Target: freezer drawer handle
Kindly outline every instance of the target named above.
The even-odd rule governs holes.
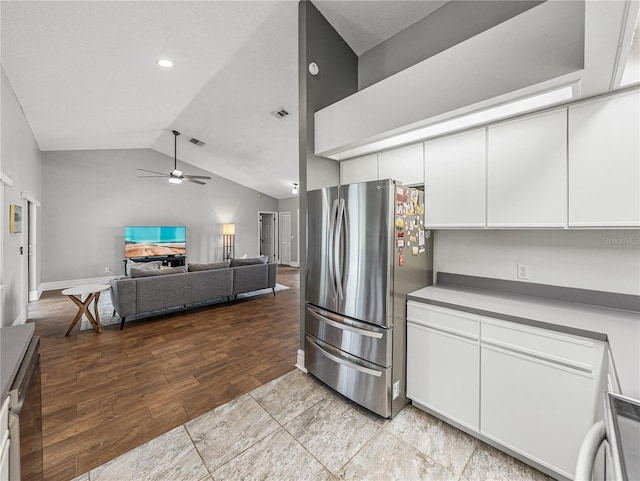
[[[336,328],[354,333],[368,337],[379,339],[383,337],[383,333],[374,332],[340,323],[323,316],[320,314],[309,308],[309,312],[315,317],[319,320]]]
[[[369,375],[372,375],[378,377],[382,376],[382,372],[364,367],[344,360],[328,352],[315,342],[309,338],[309,341],[315,345],[321,354],[331,360],[347,367]]]

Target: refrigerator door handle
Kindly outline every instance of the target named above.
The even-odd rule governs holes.
[[[307,336],[307,338],[318,350],[322,355],[335,362],[351,369],[353,369],[359,372],[377,377],[381,376],[383,372],[361,366],[345,360],[329,352],[324,348],[314,341]]]
[[[341,257],[342,251],[342,233],[343,221],[345,217],[345,201],[341,198],[339,201],[339,206],[336,221],[336,231],[334,249],[335,280],[337,291],[338,300],[344,300],[344,295],[342,281]]]
[[[336,285],[335,262],[336,230],[338,207],[338,201],[337,199],[333,201],[331,215],[329,221],[329,243],[330,241],[329,250],[329,277],[331,286],[334,296],[337,296]]]
[[[357,334],[368,337],[379,339],[383,338],[383,334],[379,332],[375,332],[352,326],[335,321],[328,318],[324,316],[311,307],[308,307],[309,313],[315,317],[322,322],[330,325],[338,329],[351,332]]]

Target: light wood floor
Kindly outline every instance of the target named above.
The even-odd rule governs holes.
[[[118,325],[104,327],[101,334],[75,327],[69,337],[64,336],[77,307],[58,291],[44,292],[40,300],[30,303],[30,322],[36,322],[36,335],[41,336],[42,392],[45,479],[58,481],[73,478],[196,417],[292,370],[295,363],[299,340],[299,273],[297,268],[279,267],[278,282],[291,288],[275,293],[239,300],[233,305],[222,304],[129,322],[121,332]]]

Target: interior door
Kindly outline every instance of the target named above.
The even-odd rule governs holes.
[[[339,224],[337,237],[339,241],[338,282],[338,312],[346,316],[377,325],[386,326],[391,324],[392,315],[387,316],[387,308],[392,305],[390,297],[392,278],[391,274],[390,243],[394,226],[391,207],[394,193],[392,183],[387,180],[346,185],[340,186],[341,207],[338,212]]]
[[[288,212],[279,213],[279,231],[280,253],[280,263],[283,264],[290,265],[291,261],[291,214]]]
[[[275,248],[276,250],[275,232],[276,222],[274,213],[261,213],[260,216],[261,229],[260,244],[260,255],[268,256],[268,262],[276,262],[276,255]]]

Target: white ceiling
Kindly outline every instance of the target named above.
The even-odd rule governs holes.
[[[157,169],[167,173],[172,166],[174,129],[183,133],[178,142],[178,159],[277,198],[290,197],[292,184],[298,180],[297,0],[121,1],[1,1],[1,62],[42,151],[59,150],[151,148],[172,158]],[[315,0],[315,4],[358,55],[448,3],[441,0],[402,1],[390,0]],[[599,68],[600,57],[589,52],[611,51],[626,40],[612,35],[613,45],[605,44],[601,32],[603,23],[620,32],[620,15],[613,10],[624,10],[626,2],[592,2],[587,2],[585,25],[586,32],[585,61],[589,69],[608,72],[608,68]],[[154,61],[162,56],[174,60],[175,66],[168,70],[158,67]],[[290,114],[279,121],[269,113],[284,107]],[[187,141],[193,136],[207,144],[198,148]]]
[[[179,130],[178,159],[278,198],[290,197],[292,184],[298,180],[297,0],[261,1],[75,1],[2,1],[2,64],[42,151],[61,150],[151,148],[173,157],[173,130]],[[444,1],[320,1],[318,6],[358,54],[367,50],[438,8]],[[175,64],[172,69],[163,69],[154,63],[159,57],[171,58]],[[269,114],[283,107],[291,114],[280,121]],[[187,142],[193,136],[207,144],[200,148]],[[157,166],[159,171],[169,171],[169,164]]]

